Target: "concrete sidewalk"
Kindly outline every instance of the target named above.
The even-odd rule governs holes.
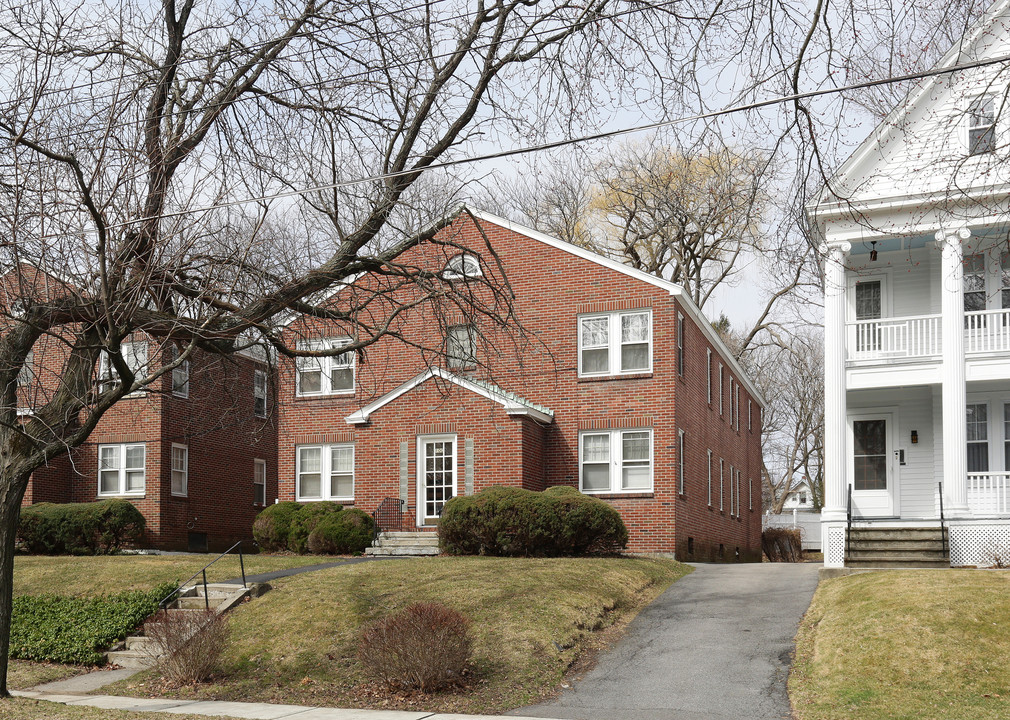
[[[599,658],[595,668],[552,702],[515,710],[516,715],[587,720],[774,720],[792,717],[786,687],[796,629],[817,585],[819,564],[764,563],[727,565],[701,564],[690,574],[675,583],[632,621],[624,638]]]
[[[118,696],[59,694],[34,691],[12,691],[13,696],[30,698],[73,706],[88,706],[102,709],[194,715],[201,715],[259,720],[368,720],[490,720],[499,716],[450,714],[413,711],[350,709],[258,703],[135,698]]]

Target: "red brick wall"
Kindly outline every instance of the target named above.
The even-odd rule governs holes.
[[[710,411],[705,400],[704,356],[706,341],[701,331],[685,316],[687,365],[684,378],[677,377],[676,361],[677,302],[667,290],[486,222],[483,237],[469,221],[461,220],[441,233],[488,259],[484,236],[495,248],[515,294],[515,309],[526,335],[504,334],[478,319],[486,341],[478,349],[498,385],[554,410],[554,422],[538,444],[534,435],[505,441],[495,454],[513,453],[502,465],[515,468],[522,461],[525,482],[539,487],[536,465],[542,467],[544,485],[579,485],[578,448],[580,429],[650,428],[653,433],[654,488],[646,494],[601,496],[620,510],[631,530],[630,550],[686,553],[687,537],[694,539],[696,557],[709,557],[698,548],[723,546],[728,559],[753,558],[759,550],[760,500],[755,486],[755,511],[746,510],[746,479],[758,479],[760,427],[746,431],[747,393],[740,387],[741,432],[728,428],[728,419]],[[295,397],[293,363],[281,363],[279,381],[280,404],[280,490],[282,499],[294,498],[294,447],[299,433],[353,433],[359,477],[356,504],[371,512],[384,492],[371,487],[372,482],[387,488],[393,447],[388,439],[373,447],[369,435],[406,438],[411,449],[410,482],[415,483],[414,459],[416,430],[411,421],[384,408],[376,412],[368,426],[348,427],[343,418],[426,368],[432,356],[393,340],[383,340],[358,356],[356,395],[309,399]],[[639,375],[581,379],[577,377],[578,314],[651,308],[653,371]],[[707,509],[697,486],[703,476],[707,448],[742,470],[742,518]],[[476,423],[459,391],[435,398],[417,388],[396,401],[437,422]],[[429,306],[402,319],[403,335],[431,349],[441,346],[441,327],[459,321],[450,311],[440,318]],[[439,270],[456,250],[427,244],[407,252],[402,261]],[[677,492],[677,428],[687,432],[687,492],[680,498]],[[345,332],[311,322],[296,322],[291,329],[292,337],[341,336]],[[507,476],[500,469],[477,472],[478,483],[505,482]],[[493,263],[484,262],[485,276],[497,273]],[[385,468],[373,480],[374,466]]]

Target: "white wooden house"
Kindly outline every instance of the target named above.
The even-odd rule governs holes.
[[[825,566],[899,564],[909,566],[947,563],[956,566],[991,566],[993,554],[1010,548],[1010,61],[1010,0],[999,0],[936,67],[949,70],[920,81],[837,172],[807,212],[821,236],[825,279],[825,502],[821,516]]]

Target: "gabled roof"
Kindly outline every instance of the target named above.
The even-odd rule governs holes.
[[[482,396],[503,406],[506,414],[516,416],[528,416],[541,423],[550,424],[553,420],[554,413],[551,409],[525,399],[494,384],[458,375],[438,367],[430,367],[425,371],[345,418],[346,423],[353,425],[367,423],[371,414],[430,379],[436,377]]]
[[[818,207],[826,207],[837,204],[845,205],[848,201],[834,195],[828,188],[843,186],[847,180],[877,153],[883,141],[891,134],[897,132],[908,132],[903,129],[909,116],[921,103],[934,101],[932,95],[939,83],[943,83],[945,90],[949,89],[948,74],[934,74],[911,88],[907,94],[867,136],[854,151],[832,175],[829,181],[806,207],[808,214],[814,213]],[[975,47],[1010,6],[1010,0],[995,0],[985,12],[981,20],[966,32],[960,41],[951,47],[934,66],[934,70],[957,67],[963,59],[966,50]],[[928,195],[908,195],[909,203],[921,203]],[[883,201],[879,197],[872,200]]]

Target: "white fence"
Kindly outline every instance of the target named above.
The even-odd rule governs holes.
[[[801,529],[802,545],[803,550],[821,551],[821,522],[820,513],[795,510],[791,512],[776,514],[764,514],[762,523],[764,528],[776,527],[797,528]]]

